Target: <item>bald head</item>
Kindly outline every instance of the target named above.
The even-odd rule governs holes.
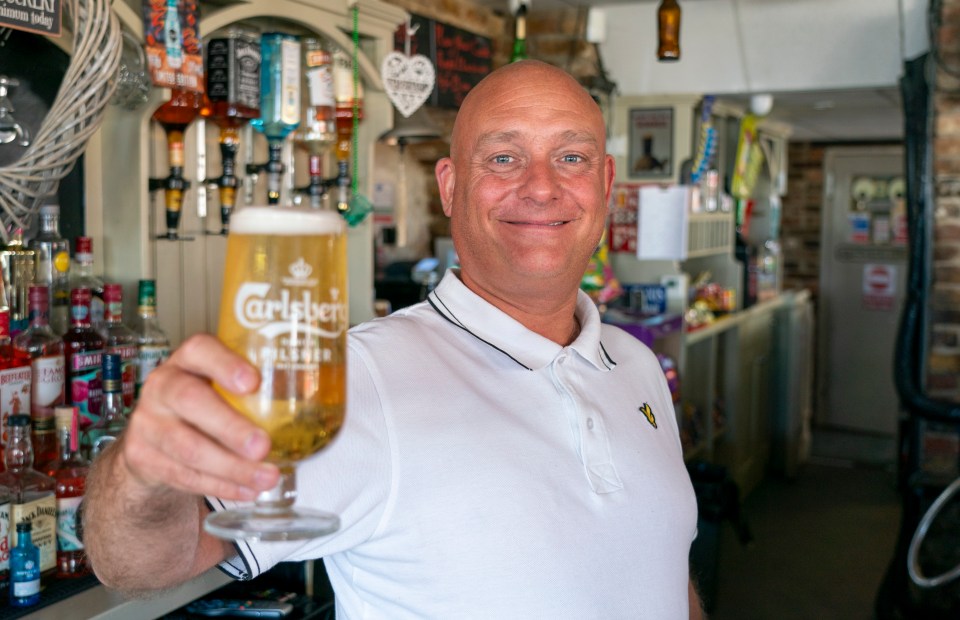
[[[552,65],[536,60],[524,60],[503,66],[489,74],[470,90],[459,109],[451,137],[451,153],[455,158],[460,150],[471,149],[472,141],[467,137],[472,134],[481,118],[490,111],[492,107],[500,104],[523,105],[542,105],[560,103],[570,106],[586,116],[598,132],[598,138],[602,140],[605,134],[603,117],[599,107],[583,87],[568,73]]]

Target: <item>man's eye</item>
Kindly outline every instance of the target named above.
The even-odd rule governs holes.
[[[493,159],[494,163],[503,164],[511,163],[514,159],[509,155],[504,154],[494,155]]]
[[[563,161],[570,163],[578,163],[584,161],[584,159],[581,155],[573,154],[567,154],[562,157]]]

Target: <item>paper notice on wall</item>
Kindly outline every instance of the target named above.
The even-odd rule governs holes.
[[[863,270],[862,299],[862,308],[870,310],[888,311],[894,309],[895,298],[897,291],[897,266],[890,264],[865,264]]]

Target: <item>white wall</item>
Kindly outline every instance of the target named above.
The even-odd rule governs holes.
[[[916,57],[927,49],[926,22],[927,0],[693,0],[682,2],[681,61],[662,63],[656,60],[656,2],[609,5],[599,8],[605,14],[606,38],[600,49],[607,69],[623,94],[702,93],[745,93],[771,91],[820,90],[894,86],[899,78],[903,59]]]

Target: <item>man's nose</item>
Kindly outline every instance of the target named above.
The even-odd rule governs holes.
[[[559,197],[561,190],[561,186],[559,172],[553,163],[546,158],[533,158],[527,166],[524,181],[520,189],[519,197],[529,199],[539,203],[544,203]]]

